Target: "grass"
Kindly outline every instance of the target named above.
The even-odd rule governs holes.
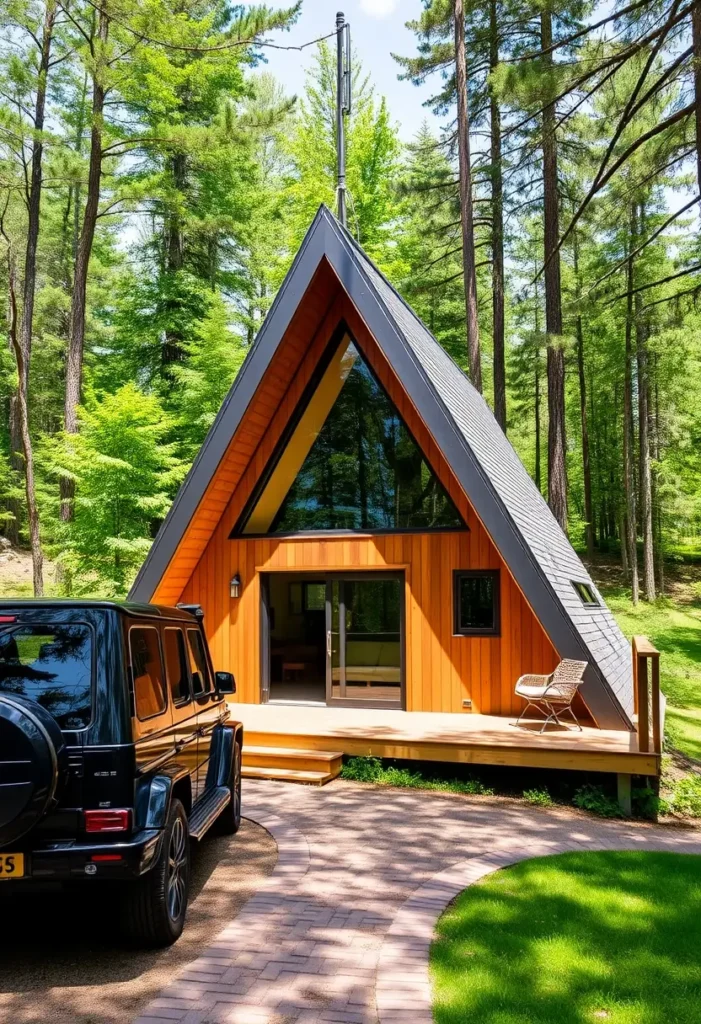
[[[526,861],[496,873],[461,894],[440,920],[430,958],[434,998],[434,1018],[437,1024],[681,1024],[699,1024],[701,1000],[701,857],[668,853],[608,852],[569,854]]]
[[[663,598],[652,604],[641,602],[635,608],[623,588],[603,588],[603,594],[623,631],[627,637],[638,634],[647,636],[661,652],[660,667],[662,689],[667,698],[666,729],[667,740],[675,747],[689,756],[701,761],[701,602],[694,599],[683,602]]]

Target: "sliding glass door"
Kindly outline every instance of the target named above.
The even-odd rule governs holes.
[[[368,573],[329,577],[326,592],[327,643],[327,704],[338,705],[402,707],[403,700],[403,579],[397,575]]]

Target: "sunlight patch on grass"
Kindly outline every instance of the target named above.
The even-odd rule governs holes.
[[[697,953],[701,940],[701,858],[675,854],[603,852],[570,854],[527,861],[496,873],[463,892],[438,922],[438,937],[430,950],[436,1024],[580,1024],[598,1021],[621,1024],[697,1024],[701,992],[701,965]]]

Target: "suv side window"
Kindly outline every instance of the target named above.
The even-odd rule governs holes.
[[[166,707],[166,695],[163,668],[158,630],[153,627],[132,627],[129,633],[129,641],[134,684],[135,703],[137,716],[142,721],[162,713]]]
[[[211,691],[212,687],[201,637],[199,630],[193,629],[187,630],[190,665],[192,676],[193,691],[196,697],[201,696]]]
[[[184,636],[181,630],[176,628],[166,628],[164,632],[164,639],[166,671],[171,697],[175,706],[181,706],[190,702],[191,698],[187,658],[186,656]]]

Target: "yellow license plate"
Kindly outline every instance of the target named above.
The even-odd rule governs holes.
[[[8,879],[24,877],[25,872],[25,859],[23,853],[0,853],[0,881]]]

